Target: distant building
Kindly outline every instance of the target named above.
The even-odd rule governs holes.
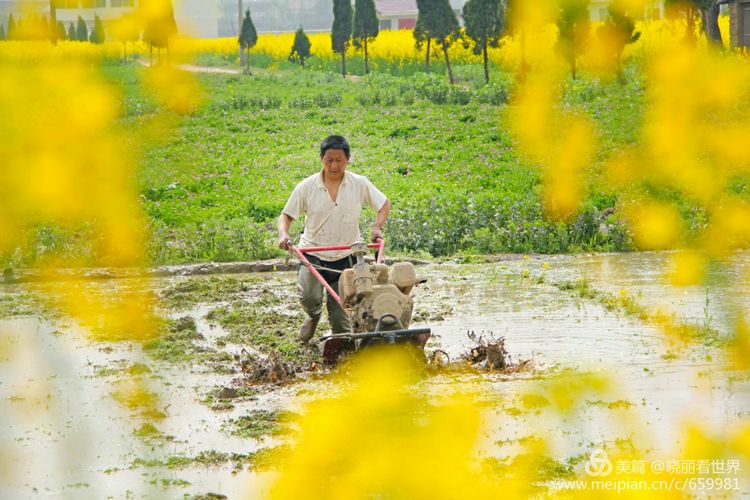
[[[741,47],[750,48],[750,0],[728,0],[729,7],[730,25],[730,45],[733,47]]]
[[[375,0],[376,7],[376,11],[380,24],[380,30],[387,30],[414,29],[418,15],[416,0]],[[461,11],[467,0],[451,0],[450,3],[460,22],[462,22]]]
[[[380,30],[388,30],[411,29],[415,27],[418,14],[416,0],[376,0],[376,11],[380,25]]]
[[[104,23],[106,32],[107,24],[134,10],[138,7],[139,0],[57,0],[56,17],[58,21],[62,21],[66,28],[80,16],[86,23],[91,30],[94,25],[94,19],[97,15]],[[219,2],[215,0],[181,0],[173,2],[175,6],[175,19],[180,33],[203,38],[214,38],[218,36],[218,22],[221,12]],[[36,1],[0,0],[0,23],[7,24],[8,14],[13,13],[16,18],[21,17],[29,12],[50,17],[50,1]]]
[[[664,6],[664,0],[654,0],[645,8],[643,13],[631,13],[637,19],[655,20],[662,19],[665,13]],[[590,19],[593,21],[603,21],[609,18],[608,6],[611,0],[591,0],[589,7],[590,15]]]
[[[288,32],[295,31],[301,27],[307,32],[330,31],[333,20],[333,5],[332,0],[243,0],[243,9],[250,9],[253,22],[258,32]],[[239,30],[238,0],[218,0],[221,12],[218,22],[218,37],[238,36]]]
[[[90,31],[94,26],[94,19],[96,15],[101,19],[105,27],[105,35],[107,32],[107,25],[125,14],[133,11],[137,5],[136,0],[57,0],[56,16],[57,20],[62,22],[66,28],[72,23],[75,24],[79,16],[85,21]],[[49,2],[46,3],[44,10],[45,15],[49,17]]]

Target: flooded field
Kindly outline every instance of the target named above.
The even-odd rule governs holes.
[[[0,410],[4,424],[0,433],[0,498],[21,498],[37,494],[77,498],[222,498],[254,498],[266,494],[278,473],[268,451],[295,443],[308,403],[343,390],[337,378],[319,367],[319,353],[294,343],[293,337],[303,317],[295,301],[294,272],[197,277],[181,276],[148,279],[147,286],[161,300],[164,334],[159,340],[142,343],[105,341],[45,305],[41,297],[60,284],[0,285]],[[481,415],[481,437],[474,454],[482,466],[499,468],[528,451],[530,444],[543,441],[548,472],[536,478],[542,495],[550,482],[577,473],[596,450],[666,460],[684,457],[689,426],[699,424],[704,431],[722,433],[750,420],[750,378],[747,372],[729,369],[724,347],[737,311],[749,311],[750,254],[742,254],[727,268],[712,271],[711,286],[676,288],[664,283],[666,255],[650,253],[509,258],[490,264],[433,264],[417,268],[427,283],[415,290],[415,326],[430,326],[434,334],[425,351],[441,350],[454,362],[477,345],[469,336],[503,339],[513,362],[529,361],[528,368],[514,373],[490,372],[474,366],[431,368],[411,388],[433,402],[457,392],[468,396]],[[298,373],[294,380],[280,384],[248,384],[247,366],[275,351]],[[750,464],[741,462],[739,486],[726,495],[750,494],[747,471]],[[561,411],[560,391],[577,401]],[[86,285],[107,290],[111,284],[102,280]],[[678,336],[664,334],[664,317]]]

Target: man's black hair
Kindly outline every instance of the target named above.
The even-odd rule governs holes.
[[[342,136],[336,135],[332,135],[325,138],[322,142],[320,146],[320,156],[323,157],[326,151],[330,149],[337,150],[343,150],[347,159],[350,157],[350,147],[348,141]]]

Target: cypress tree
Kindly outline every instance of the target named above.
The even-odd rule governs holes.
[[[365,73],[369,73],[368,42],[374,40],[377,36],[379,32],[379,23],[376,12],[374,0],[355,0],[355,5],[353,27],[353,43],[356,48],[363,47],[365,56]]]
[[[435,10],[434,5],[434,0],[417,0],[418,16],[413,34],[417,50],[421,49],[422,45],[426,43],[425,70],[427,73],[429,70],[431,45],[430,26],[433,24],[431,20]]]
[[[640,37],[641,33],[635,30],[635,24],[633,20],[626,11],[626,3],[621,0],[612,0],[608,7],[609,18],[598,28],[597,35],[600,43],[605,47],[609,48],[611,52],[609,57],[612,58],[620,83],[625,83],[625,78],[622,69],[621,59],[623,50],[627,45],[636,42]]]
[[[5,41],[6,39],[6,35],[4,27],[1,23],[0,26],[0,41]]]
[[[166,9],[164,9],[162,16],[150,19],[144,29],[143,40],[149,44],[151,58],[151,63],[153,63],[153,48],[156,47],[159,51],[163,48],[169,48],[169,39],[177,33],[176,22],[174,18],[174,13],[171,1],[169,1]]]
[[[67,35],[67,39],[73,41],[77,40],[76,31],[73,22],[70,22],[70,23]]]
[[[304,32],[301,26],[296,32],[289,59],[300,63],[303,68],[305,60],[310,57],[311,42]]]
[[[95,14],[95,19],[94,28],[91,33],[90,38],[90,42],[97,44],[101,44],[105,41],[105,37],[104,26],[100,18]]]
[[[64,25],[62,21],[57,21],[57,27],[56,25],[57,33],[57,39],[60,40],[66,40],[67,38],[67,34]]]
[[[427,17],[433,24],[428,26],[429,35],[434,38],[436,43],[443,51],[447,67],[449,78],[451,85],[455,83],[449,59],[448,50],[453,43],[461,37],[460,27],[456,15],[451,6],[449,0],[436,0],[434,16]]]
[[[9,17],[7,27],[6,36],[7,40],[14,40],[16,37],[16,23],[12,14],[10,14]]]
[[[88,41],[88,29],[86,24],[82,17],[78,16],[77,22],[76,33],[76,40],[81,41]]]
[[[585,51],[588,44],[590,27],[589,8],[589,0],[561,0],[559,5],[560,9],[557,21],[557,25],[559,32],[557,44],[557,49],[570,66],[573,79],[576,79],[576,61]]]
[[[58,39],[60,39],[60,32],[57,18],[56,7],[56,0],[50,0],[50,12],[49,29],[49,33],[50,41],[56,46]],[[64,34],[64,27],[63,29],[63,36]],[[64,39],[64,35],[62,38]]]
[[[246,9],[245,16],[242,22],[239,38],[239,44],[241,48],[245,50],[246,55],[245,59],[246,63],[246,69],[249,73],[249,50],[256,45],[258,37],[250,14],[250,10]]]
[[[34,34],[34,38],[39,39],[45,39],[52,40],[53,34],[50,29],[50,25],[46,15],[42,15],[40,19],[36,19],[34,25],[35,25]]]
[[[342,75],[346,78],[346,50],[350,41],[352,29],[352,8],[350,0],[333,0],[333,11],[334,17],[331,36],[332,40],[332,49],[334,53],[342,54]]]
[[[505,19],[504,5],[498,0],[469,0],[464,6],[462,11],[466,34],[474,43],[474,54],[483,54],[485,81],[489,83],[488,60],[488,47],[497,47],[504,29]]]

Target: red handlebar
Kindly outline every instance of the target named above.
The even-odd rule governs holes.
[[[345,245],[322,247],[313,247],[299,248],[290,243],[288,246],[290,250],[294,252],[302,263],[325,288],[331,297],[333,297],[343,308],[343,304],[340,297],[326,281],[318,271],[303,254],[311,252],[331,251],[338,250],[347,250],[353,247],[350,245]],[[385,242],[381,237],[377,243],[371,243],[366,246],[369,248],[378,248],[377,263],[383,263],[384,259],[384,250]]]
[[[306,253],[328,251],[348,250],[352,248],[352,245],[327,246],[325,247],[312,247],[300,248],[290,245],[290,248],[295,248],[302,253]],[[366,246],[369,248],[378,248],[377,262],[381,264],[384,260],[384,250],[385,242],[381,237],[377,243],[370,243]]]

